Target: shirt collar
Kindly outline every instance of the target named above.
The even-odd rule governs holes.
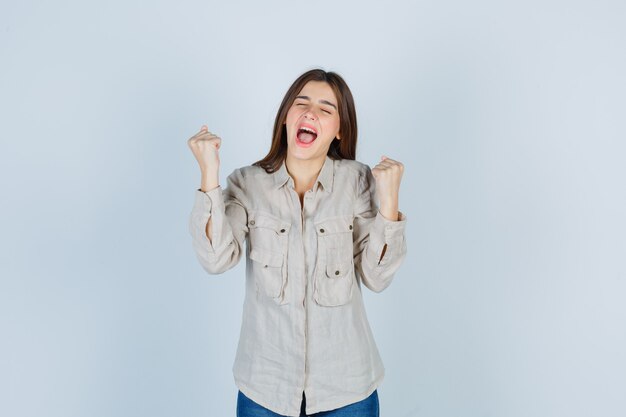
[[[327,154],[324,163],[315,184],[320,183],[325,191],[332,192],[333,181],[334,177],[334,162]],[[275,188],[279,188],[285,185],[291,178],[286,168],[285,158],[278,170],[272,174],[274,178],[274,182]]]

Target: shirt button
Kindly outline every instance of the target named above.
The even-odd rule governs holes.
[[[252,219],[250,222],[250,225],[254,225],[255,223],[254,219],[253,221]]]
[[[353,228],[353,226],[351,225],[349,225],[349,229],[352,230]]]
[[[324,233],[325,231],[322,227],[320,230],[321,233]]]
[[[335,270],[335,275],[339,275],[340,273],[340,272],[338,269],[336,272]]]
[[[285,232],[285,229],[281,229],[280,232],[283,233]]]

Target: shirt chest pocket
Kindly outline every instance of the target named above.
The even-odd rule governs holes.
[[[318,259],[314,282],[313,298],[319,304],[325,306],[336,306],[348,303],[352,297],[355,276],[353,254],[353,216],[342,216],[318,221],[315,223],[318,246]]]
[[[279,304],[286,304],[284,292],[288,277],[287,257],[289,238],[290,223],[268,213],[256,212],[250,212],[248,218],[250,257],[251,261],[250,266],[258,290]]]

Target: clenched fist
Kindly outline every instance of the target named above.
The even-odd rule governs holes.
[[[207,126],[203,125],[200,131],[189,139],[187,143],[199,164],[202,176],[202,191],[207,191],[216,187],[219,185],[219,149],[221,145],[221,138],[213,133],[209,132]]]
[[[376,181],[376,185],[377,195],[380,201],[380,211],[382,215],[390,220],[396,221],[398,218],[398,204],[400,184],[404,168],[402,163],[394,160],[383,155],[380,161],[371,171]]]

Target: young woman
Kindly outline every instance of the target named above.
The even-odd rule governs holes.
[[[237,416],[332,416],[379,416],[378,388],[384,376],[384,368],[367,319],[362,297],[362,284],[374,292],[380,292],[388,286],[406,255],[405,229],[407,217],[397,209],[403,164],[384,155],[374,168],[355,160],[357,137],[356,113],[352,95],[343,78],[336,73],[314,68],[297,78],[286,93],[276,116],[271,147],[267,156],[251,165],[236,169],[228,176],[224,190],[219,184],[219,151],[223,140],[205,127],[187,141],[201,168],[201,188],[197,190],[189,224],[194,249],[201,266],[210,274],[220,274],[238,264],[246,245],[246,290],[241,331],[233,372],[238,389]]]

